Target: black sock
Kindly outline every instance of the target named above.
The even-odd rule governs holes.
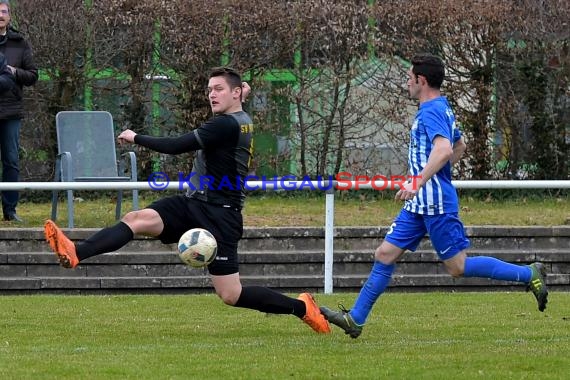
[[[242,288],[242,291],[238,300],[234,306],[237,307],[247,308],[267,313],[278,314],[292,314],[300,318],[304,317],[306,313],[305,303],[303,301],[289,297],[268,288],[259,286],[247,286]]]
[[[76,245],[76,252],[77,256],[80,261],[90,257],[104,253],[116,251],[131,241],[134,235],[129,226],[123,222],[121,222],[111,227],[105,228],[99,231],[81,243]]]

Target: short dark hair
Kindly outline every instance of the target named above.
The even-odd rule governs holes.
[[[439,89],[443,82],[445,74],[445,70],[443,62],[439,57],[428,53],[416,54],[412,59],[412,71],[416,76],[421,75],[425,77],[427,82],[430,87]]]
[[[225,78],[231,88],[242,87],[242,81],[241,76],[238,71],[232,68],[228,67],[216,67],[211,70],[209,78],[221,76]]]

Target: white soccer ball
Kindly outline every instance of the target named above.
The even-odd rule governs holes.
[[[195,228],[189,230],[183,234],[179,240],[178,249],[180,259],[186,264],[192,267],[197,268],[205,267],[215,259],[217,252],[217,242],[213,235],[207,230],[200,228]]]

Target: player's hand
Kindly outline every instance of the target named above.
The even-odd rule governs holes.
[[[402,187],[397,192],[395,196],[395,200],[400,200],[404,201],[413,199],[417,193],[419,189],[419,188],[416,183],[415,187],[413,183],[414,182],[407,182],[402,185]]]
[[[10,70],[13,76],[14,75],[15,77],[16,73],[16,68],[12,66],[8,65],[6,66],[9,70],[10,68]]]
[[[125,143],[134,143],[134,137],[138,134],[133,131],[129,129],[122,131],[121,133],[117,138],[120,145],[122,145]]]
[[[242,82],[242,102],[244,102],[248,99],[247,98],[251,91],[251,87],[250,86],[246,81]]]

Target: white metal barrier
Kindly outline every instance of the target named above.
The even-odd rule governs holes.
[[[155,182],[155,187],[151,187],[148,181],[139,181],[137,182],[0,182],[0,191],[19,190],[27,190],[31,191],[42,190],[149,190],[159,191],[156,189],[163,184],[162,190],[179,190],[188,188],[188,183],[175,181],[165,182]],[[458,180],[452,181],[455,187],[459,189],[570,189],[570,180]],[[309,183],[316,189],[319,185],[323,187],[323,181],[276,181],[276,183],[268,181],[247,181],[247,188],[262,188],[264,183],[267,190],[275,190],[281,188],[280,184],[285,184],[287,188]],[[387,189],[398,186],[400,182],[390,181],[375,181],[374,185],[377,187],[383,187]],[[373,189],[372,183],[359,183],[359,189]],[[342,181],[346,183],[350,182],[353,189],[356,185],[357,181]],[[337,181],[332,181],[335,186]]]
[[[331,294],[333,290],[334,212],[334,187],[338,181],[322,181],[248,181],[243,188],[250,189],[273,190],[283,189],[294,190],[311,190],[328,188],[325,198],[325,253],[324,276],[324,294]],[[0,191],[11,190],[95,190],[152,190],[156,191],[175,190],[186,190],[190,185],[186,182],[153,182],[152,184],[148,182],[8,182],[0,183]],[[570,189],[570,180],[458,180],[452,182],[457,189]],[[354,181],[343,181],[344,185],[350,183],[349,190],[354,189],[358,183],[358,189],[391,189],[398,188],[401,182],[385,181],[377,181],[366,183]],[[304,185],[301,189],[297,188]]]

